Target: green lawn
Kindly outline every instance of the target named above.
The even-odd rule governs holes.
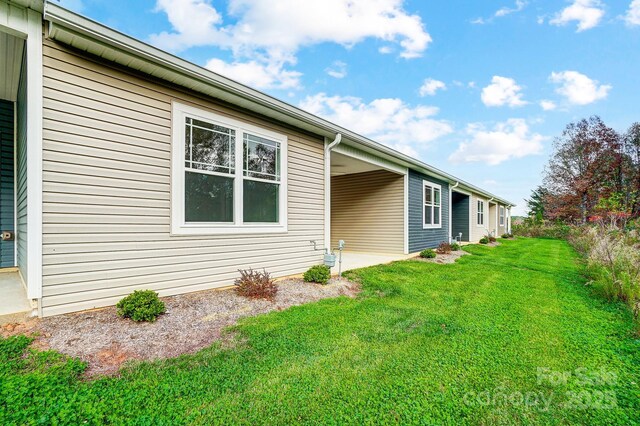
[[[504,242],[498,247],[471,246],[466,249],[473,254],[447,266],[411,260],[352,272],[363,282],[364,293],[358,299],[338,298],[244,320],[235,330],[240,338],[233,347],[216,345],[193,355],[156,363],[144,363],[132,367],[120,377],[89,381],[77,377],[83,365],[44,353],[17,360],[24,344],[19,339],[1,342],[0,424],[50,423],[92,423],[181,424],[271,424],[294,423],[331,424],[576,424],[633,424],[640,421],[640,342],[632,336],[633,321],[625,306],[604,302],[585,287],[574,252],[564,241],[522,239]]]

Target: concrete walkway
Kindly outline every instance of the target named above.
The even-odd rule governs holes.
[[[343,251],[342,256],[342,272],[352,269],[363,268],[363,267],[372,266],[380,264],[384,264],[399,260],[404,260],[415,256],[415,254],[406,255],[402,254],[376,253],[356,252]],[[336,262],[336,266],[331,269],[332,274],[338,274],[339,263],[337,258]]]
[[[32,313],[32,307],[17,271],[4,271],[0,270],[0,325],[13,322],[20,322],[27,318]]]

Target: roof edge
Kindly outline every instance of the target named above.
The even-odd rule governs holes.
[[[44,19],[52,24],[50,30],[49,37],[55,40],[62,37],[61,33],[65,30],[75,37],[87,38],[102,47],[107,47],[150,63],[230,94],[239,99],[277,112],[272,118],[283,121],[281,116],[289,117],[292,121],[286,120],[290,124],[326,137],[332,137],[338,133],[342,134],[346,144],[377,153],[401,165],[459,185],[473,192],[495,200],[509,206],[515,206],[515,204],[428,164],[393,149],[264,93],[249,87],[171,54],[50,2],[44,2]],[[265,111],[256,111],[264,115]]]

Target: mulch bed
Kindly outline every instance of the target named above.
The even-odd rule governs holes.
[[[451,264],[455,262],[459,258],[465,255],[470,254],[462,250],[454,251],[447,254],[439,254],[438,252],[435,258],[423,258],[418,255],[412,259],[426,262],[442,264]]]
[[[223,329],[235,324],[239,319],[323,299],[341,296],[355,297],[359,291],[359,286],[345,279],[334,278],[326,285],[306,283],[300,279],[286,279],[278,282],[278,292],[274,300],[249,299],[236,295],[233,289],[213,290],[162,298],[166,305],[167,312],[154,323],[139,323],[117,317],[115,307],[94,310],[39,319],[33,319],[23,324],[12,324],[1,327],[3,337],[18,334],[25,334],[34,336],[34,347],[41,349],[52,349],[73,357],[78,357],[88,363],[87,372],[88,376],[115,374],[126,361],[133,360],[151,360],[175,357],[182,354],[196,352],[223,338]]]

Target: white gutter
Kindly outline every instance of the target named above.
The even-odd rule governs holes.
[[[403,167],[409,167],[419,172],[445,180],[451,183],[458,181],[471,191],[489,197],[494,196],[482,189],[434,167],[372,140],[249,87],[149,45],[87,18],[83,17],[48,1],[45,5],[44,19],[49,22],[49,37],[63,43],[135,70],[222,100],[271,118],[325,137],[332,137],[337,133],[342,134],[345,143],[394,162]],[[499,199],[505,204],[510,204],[508,200]]]
[[[325,139],[324,156],[324,214],[324,248],[331,251],[331,150],[341,143],[343,134],[337,133],[334,140],[329,144]]]
[[[338,133],[335,138],[334,141],[325,147],[325,156],[336,146],[341,142],[342,138],[342,134]]]
[[[452,229],[452,195],[453,189],[454,189],[459,186],[459,181],[456,181],[455,185],[451,186],[450,184],[449,189],[449,238],[450,244],[453,240]]]

